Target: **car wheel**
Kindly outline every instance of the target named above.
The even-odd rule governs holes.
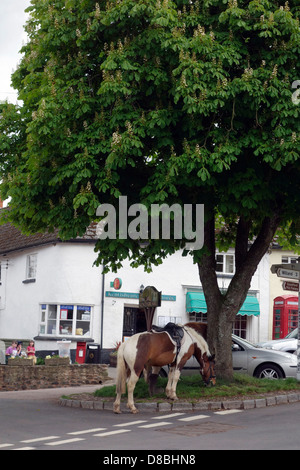
[[[256,369],[254,376],[257,378],[279,379],[280,379],[284,378],[284,375],[282,371],[277,365],[273,364],[263,364]]]

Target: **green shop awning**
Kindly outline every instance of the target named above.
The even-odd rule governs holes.
[[[188,313],[195,312],[199,312],[206,313],[207,311],[207,307],[204,295],[203,293],[193,292],[188,292],[186,296],[186,310]]]
[[[188,313],[195,312],[200,312],[207,313],[207,307],[205,299],[204,294],[199,292],[188,292],[186,296],[186,310]],[[247,296],[247,297],[238,314],[240,315],[255,316],[260,316],[260,311],[259,304],[257,298],[253,296]]]

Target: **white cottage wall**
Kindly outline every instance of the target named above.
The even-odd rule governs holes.
[[[94,267],[95,254],[91,245],[87,243],[59,243],[15,253],[6,257],[4,263],[2,260],[2,280],[0,288],[1,303],[0,307],[0,337],[7,338],[32,338],[38,335],[40,318],[40,304],[52,303],[92,305],[93,309],[92,328],[91,335],[96,341],[100,339],[100,326],[99,322],[101,298],[101,268]],[[26,269],[27,255],[37,253],[37,265],[35,282],[26,282]],[[52,343],[48,348],[53,349]]]
[[[186,310],[186,292],[201,289],[197,265],[193,264],[191,256],[182,257],[180,251],[164,260],[160,266],[153,268],[153,273],[146,273],[142,267],[131,268],[128,261],[117,273],[109,273],[105,275],[104,294],[110,293],[111,297],[105,296],[102,313],[102,268],[93,266],[96,256],[93,243],[58,243],[17,252],[1,258],[2,274],[0,289],[0,338],[33,338],[39,334],[40,304],[74,304],[91,305],[93,309],[91,328],[91,336],[95,343],[100,344],[103,339],[102,348],[107,349],[113,348],[117,341],[123,340],[123,324],[124,306],[138,306],[138,294],[141,286],[153,285],[164,295],[175,296],[177,300],[162,300],[162,305],[157,310],[153,322],[158,324],[158,316],[175,319],[184,323],[190,320]],[[249,330],[248,338],[255,342],[268,336],[269,285],[269,269],[268,254],[260,264],[252,280],[251,289],[258,293],[261,314],[260,318],[248,317]],[[37,270],[35,282],[25,283],[27,254],[37,253]],[[40,341],[36,348],[49,350],[53,349],[53,341]],[[227,288],[231,278],[223,275],[219,277],[220,288]],[[110,285],[116,277],[122,278],[122,286],[118,291]],[[127,293],[132,293],[134,298],[120,296]],[[72,342],[71,348],[76,347],[76,340],[81,341],[79,337]],[[100,333],[103,320],[103,338]]]
[[[186,311],[186,295],[187,291],[199,290],[201,286],[197,267],[189,256],[183,258],[180,251],[164,260],[162,265],[153,268],[153,273],[145,273],[143,268],[130,268],[129,263],[125,262],[123,268],[116,273],[110,273],[106,275],[106,292],[109,291],[111,295],[122,295],[126,293],[133,293],[138,294],[141,285],[145,286],[152,285],[165,295],[176,296],[176,302],[170,301],[162,301],[161,307],[157,308],[153,323],[158,323],[158,316],[177,318],[183,323],[189,321],[189,317]],[[248,327],[247,331],[248,339],[254,342],[267,335],[268,329],[268,315],[269,289],[268,254],[263,259],[252,279],[250,290],[257,295],[260,305],[261,317],[248,316]],[[104,348],[113,348],[117,341],[122,341],[123,329],[124,306],[133,306],[138,307],[138,299],[132,299],[117,297],[105,297],[105,305],[104,328],[105,333],[104,342]],[[229,275],[219,275],[219,288],[227,289],[231,279]],[[122,287],[118,292],[109,285],[117,277],[122,280]],[[230,249],[228,253],[234,252]]]
[[[199,286],[199,278],[197,266],[193,264],[191,256],[182,257],[180,252],[178,252],[164,260],[163,264],[154,267],[151,273],[146,273],[142,267],[134,268],[130,267],[129,262],[125,262],[123,267],[115,273],[108,273],[106,276],[106,292],[109,291],[113,295],[124,295],[130,293],[138,295],[141,286],[154,286],[165,295],[176,296],[176,301],[170,301],[162,300],[161,307],[157,308],[153,323],[158,323],[158,316],[171,317],[175,317],[183,323],[188,321],[188,317],[185,311],[185,298],[183,284],[187,283]],[[104,329],[105,333],[104,344],[104,348],[110,348],[114,347],[115,343],[122,340],[123,330],[123,322],[124,306],[138,307],[139,302],[138,298],[134,299],[118,297],[109,297],[105,296],[105,312]],[[121,289],[117,291],[110,287],[110,283],[117,277],[122,280],[122,285]]]

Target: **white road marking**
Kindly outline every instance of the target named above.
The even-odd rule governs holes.
[[[173,423],[169,422],[158,422],[156,423],[155,423],[139,426],[139,428],[152,428],[160,426],[170,425]]]
[[[31,450],[37,450],[33,447],[23,447],[19,448],[13,449],[18,451]]]
[[[4,448],[13,446],[15,444],[6,443],[2,443],[4,444],[0,444],[0,448]]]
[[[192,421],[200,419],[208,418],[210,416],[206,415],[198,415],[194,416],[190,416],[185,418],[180,418],[179,421],[186,421],[184,422]]]
[[[168,418],[166,419],[170,418],[184,415],[186,413],[172,413],[168,415],[157,416],[159,417],[154,417],[151,419],[163,419]]]
[[[243,410],[233,409],[231,410],[225,410],[217,412],[215,412],[215,414],[222,415],[224,415],[236,413],[243,412]]]
[[[104,431],[108,428],[95,428],[93,429],[89,429],[81,431],[72,432],[66,433],[69,435],[78,435],[90,433],[101,431]]]
[[[72,438],[74,439],[69,439],[58,441],[46,443],[46,445],[51,446],[61,445],[75,442],[85,440],[82,438]]]
[[[26,443],[32,443],[42,441],[56,439],[60,438],[60,436],[49,436],[45,437],[41,437],[27,440],[23,440],[19,442]]]
[[[119,427],[140,425],[137,427],[147,429],[163,426],[170,425],[173,423],[166,421],[158,421],[161,420],[171,418],[177,418],[179,421],[188,422],[208,418],[208,415],[194,415],[180,418],[178,417],[187,414],[178,412],[179,413],[172,413],[165,415],[152,417],[151,420],[159,420],[154,423],[150,423],[146,420],[139,420],[126,422],[113,425],[115,427]],[[52,442],[45,442],[45,445],[52,446],[57,446],[85,440],[86,439],[80,437],[62,440],[55,440],[60,438],[60,436],[48,436],[31,439],[23,440],[19,443],[28,443],[42,442],[52,440]],[[93,428],[80,431],[73,431],[66,434],[77,436],[101,431],[106,431],[101,433],[93,434],[94,437],[101,437],[112,436],[124,433],[127,433],[131,431],[130,429],[120,429],[112,431],[108,431],[105,430],[108,428]],[[227,415],[241,412],[245,410],[233,409],[228,409],[230,410],[215,411],[214,414],[219,415]],[[0,443],[0,449],[11,447],[15,445],[10,443]],[[15,450],[35,450],[35,447],[23,447],[15,448]],[[142,423],[148,423],[143,425]]]
[[[95,437],[103,437],[110,436],[123,433],[128,432],[132,431],[131,430],[123,429],[119,430],[111,431],[108,432],[97,434],[92,435]]]
[[[133,425],[139,424],[147,422],[146,420],[136,420],[138,421],[133,421],[125,423],[116,424],[113,426],[117,427],[121,427]]]

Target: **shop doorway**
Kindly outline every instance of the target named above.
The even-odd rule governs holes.
[[[136,307],[124,307],[123,324],[123,337],[127,337],[147,330],[146,321],[145,315],[143,310]]]

